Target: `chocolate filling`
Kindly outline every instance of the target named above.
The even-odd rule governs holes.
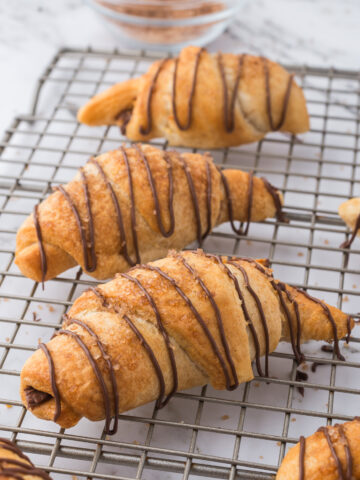
[[[46,392],[40,391],[30,386],[26,387],[25,391],[26,401],[29,408],[34,408],[48,401],[53,398],[50,394]]]
[[[121,110],[115,117],[115,121],[116,120],[120,122],[120,130],[123,135],[126,135],[126,128],[128,123],[130,122],[132,114],[132,109]]]

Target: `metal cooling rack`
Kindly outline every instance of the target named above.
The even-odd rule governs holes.
[[[111,84],[146,71],[150,62],[162,55],[123,51],[103,52],[64,49],[58,52],[39,80],[31,113],[16,117],[0,144],[0,434],[14,440],[55,478],[152,479],[195,478],[199,477],[261,479],[272,479],[287,449],[297,441],[300,434],[308,435],[321,425],[347,420],[359,414],[360,356],[359,338],[352,337],[349,346],[341,345],[348,362],[342,363],[330,354],[322,352],[318,343],[313,342],[303,347],[307,362],[304,368],[310,377],[303,383],[296,381],[296,365],[289,346],[282,343],[271,357],[271,378],[258,378],[233,392],[217,392],[209,386],[179,393],[165,409],[159,411],[151,404],[119,416],[119,433],[107,438],[103,432],[103,422],[93,423],[83,420],[75,428],[64,430],[51,423],[39,420],[25,410],[18,399],[19,373],[24,361],[35,350],[39,337],[45,342],[60,325],[61,316],[72,302],[93,280],[76,268],[47,283],[44,292],[37,283],[23,277],[13,263],[16,230],[38,201],[48,194],[52,185],[68,181],[90,155],[116,147],[123,141],[117,128],[89,128],[76,123],[74,112],[90,96]],[[260,143],[214,152],[215,160],[219,163],[264,175],[284,192],[285,210],[291,220],[291,224],[280,224],[273,220],[251,225],[248,237],[242,238],[232,234],[227,225],[217,228],[206,241],[204,248],[214,252],[270,258],[277,277],[303,288],[357,317],[360,290],[359,241],[355,241],[351,254],[337,247],[349,234],[336,212],[339,204],[347,198],[360,194],[359,150],[360,72],[291,66],[305,92],[311,116],[311,131],[299,139],[273,133]],[[310,371],[310,363],[320,359],[323,364],[315,373]],[[167,149],[166,142],[152,142]],[[303,398],[298,386],[305,387]]]

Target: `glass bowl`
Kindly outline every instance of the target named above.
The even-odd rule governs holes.
[[[126,43],[134,47],[169,51],[175,51],[191,44],[202,46],[217,38],[235,17],[237,12],[246,0],[127,0],[85,0],[88,5],[102,17],[121,39],[126,40]]]

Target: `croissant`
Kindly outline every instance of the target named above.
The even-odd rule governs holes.
[[[339,215],[344,221],[349,228],[352,229],[352,235],[348,240],[341,244],[340,248],[350,248],[350,247],[355,239],[359,234],[360,224],[360,198],[353,198],[341,204],[338,210]]]
[[[288,72],[278,64],[267,59],[250,55],[219,54],[210,54],[204,48],[188,47],[182,50],[178,58],[169,58],[155,62],[146,74],[115,85],[94,97],[78,111],[78,121],[91,126],[104,125],[118,125],[128,138],[135,141],[144,141],[157,137],[165,137],[171,145],[179,145],[200,148],[219,148],[243,144],[260,140],[269,132],[278,130],[295,134],[309,131],[309,118],[303,92]]]
[[[281,220],[282,195],[266,180],[238,170],[218,170],[209,155],[171,152],[165,152],[151,146],[135,145],[129,149],[124,147],[91,159],[66,186],[58,186],[55,192],[39,205],[35,206],[33,213],[24,222],[17,234],[15,262],[24,275],[38,281],[48,280],[79,263],[85,272],[98,279],[108,278],[137,264],[165,256],[170,248],[180,249],[197,239],[200,245],[215,225],[229,221],[235,233],[247,233],[248,227],[238,228],[233,221],[260,221],[275,215]]]
[[[338,479],[347,480],[360,480],[360,418],[357,418],[352,421],[327,427],[322,427],[314,434],[307,438],[300,437],[300,442],[290,449],[283,461],[276,477],[276,480],[330,480]]]
[[[12,480],[14,479],[19,480],[23,479],[30,480],[51,480],[51,477],[44,471],[38,468],[36,468],[27,456],[23,454],[16,444],[6,439],[0,438],[0,480]]]
[[[152,263],[136,266],[128,272],[117,275],[115,279],[83,293],[68,312],[63,327],[49,343],[42,345],[26,362],[21,373],[21,396],[23,404],[40,418],[55,421],[64,428],[73,426],[84,416],[92,420],[106,419],[106,431],[113,434],[117,428],[117,414],[157,399],[157,407],[165,406],[176,391],[209,383],[216,389],[234,390],[241,382],[250,381],[254,376],[252,366],[253,359],[259,375],[269,376],[269,355],[281,340],[290,341],[298,362],[302,361],[301,343],[310,339],[334,341],[335,351],[340,359],[339,340],[354,327],[354,321],[336,308],[328,305],[300,290],[275,280],[265,262],[246,258],[224,257],[209,254],[199,251],[170,252],[169,256]],[[264,368],[259,360],[265,354]],[[113,427],[110,421],[115,414]]]

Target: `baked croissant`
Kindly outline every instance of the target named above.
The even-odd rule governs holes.
[[[349,248],[352,244],[355,239],[359,234],[360,224],[360,198],[353,198],[341,204],[338,210],[339,215],[344,221],[348,227],[352,230],[352,234],[350,238],[339,247],[344,248]]]
[[[94,421],[106,418],[106,432],[115,433],[117,426],[117,415],[111,428],[111,416],[157,399],[158,407],[165,405],[176,391],[209,383],[216,389],[234,390],[240,383],[253,379],[252,361],[255,360],[259,375],[269,376],[269,353],[273,351],[281,340],[291,341],[297,361],[302,362],[301,343],[310,339],[334,341],[335,351],[342,360],[338,341],[354,327],[354,321],[336,308],[332,307],[302,291],[275,280],[264,262],[233,257],[220,257],[199,251],[171,252],[168,257],[155,262],[135,267],[127,273],[119,274],[114,280],[90,289],[79,297],[66,316],[63,327],[47,345],[43,344],[26,362],[21,373],[21,397],[24,405],[40,418],[54,421],[66,428],[74,425],[84,416]],[[261,365],[260,358],[265,355],[265,367]]]
[[[170,248],[182,248],[197,239],[200,244],[214,226],[230,220],[235,233],[247,233],[248,225],[244,228],[235,227],[234,221],[261,221],[276,214],[281,220],[281,194],[265,180],[239,170],[218,170],[209,155],[171,152],[165,152],[151,146],[135,145],[129,149],[124,147],[91,159],[66,186],[61,186],[35,209],[22,225],[17,234],[15,262],[24,275],[38,281],[48,280],[79,263],[85,272],[98,279],[108,278],[136,264],[165,256]]]
[[[20,479],[29,480],[51,480],[51,477],[44,471],[38,468],[36,468],[27,456],[23,454],[16,444],[6,439],[0,438],[0,479],[3,480],[22,480]]]
[[[282,463],[275,480],[333,480],[337,479],[344,480],[360,480],[360,418],[357,418],[352,421],[327,427],[322,427],[314,434],[307,438],[301,437],[299,443],[289,450]]]
[[[178,58],[165,59],[155,62],[146,74],[115,85],[94,97],[78,111],[78,121],[91,126],[104,125],[118,125],[128,138],[135,141],[144,141],[157,137],[165,137],[171,145],[179,145],[206,149],[233,146],[260,140],[269,132],[278,130],[295,134],[309,131],[309,119],[305,99],[302,90],[287,71],[278,64],[264,58],[250,55],[219,54],[210,54],[205,49],[197,47],[187,47],[182,50]]]

